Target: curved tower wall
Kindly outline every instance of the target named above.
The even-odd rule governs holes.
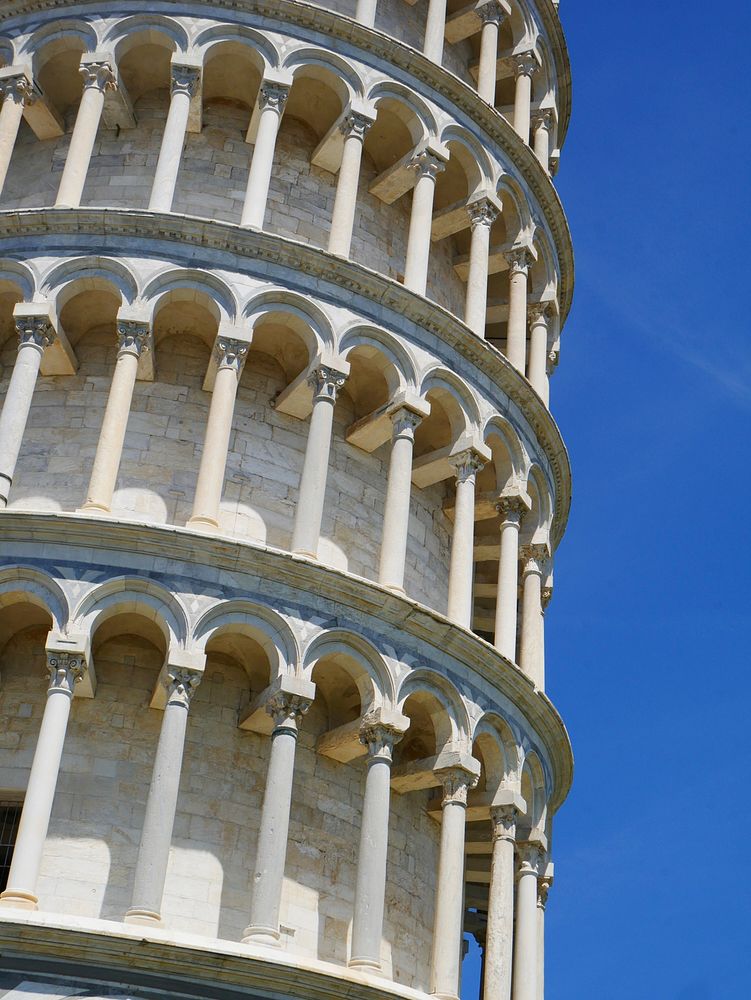
[[[156,989],[197,997],[218,989],[256,995],[459,996],[462,933],[473,934],[484,950],[487,999],[542,1000],[544,907],[552,877],[552,822],[572,780],[569,737],[544,691],[544,614],[570,501],[569,462],[548,401],[574,281],[570,234],[552,182],[568,122],[571,80],[557,11],[551,3],[422,4],[391,0],[326,6],[292,2],[140,5],[13,1],[0,19],[0,393],[0,494],[3,540],[0,549],[0,807],[21,818],[0,911],[0,931],[14,959],[0,966],[0,985],[39,980],[124,983],[139,998]]]

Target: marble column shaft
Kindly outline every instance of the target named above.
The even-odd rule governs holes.
[[[349,257],[356,213],[361,163],[364,140],[374,121],[361,114],[354,112],[347,116],[340,129],[345,136],[341,163],[339,171],[328,246],[329,252],[345,257]]]
[[[384,514],[382,539],[379,568],[379,583],[399,591],[403,590],[409,527],[414,438],[414,433],[422,419],[421,415],[405,407],[401,407],[391,415],[392,427],[392,442]]]
[[[513,946],[516,810],[513,806],[491,807],[492,849],[485,955],[485,968],[483,1000],[510,1000]]]
[[[378,0],[357,0],[355,19],[360,23],[367,27],[374,28]]]
[[[446,20],[447,0],[428,0],[428,8],[423,49],[424,54],[427,58],[442,65]]]
[[[551,109],[542,109],[531,115],[531,126],[533,130],[533,146],[535,154],[546,172],[550,173],[550,139],[553,122],[553,113]]]
[[[90,162],[104,106],[105,90],[116,88],[116,78],[112,67],[106,62],[92,63],[81,66],[80,71],[84,79],[84,88],[77,115],[56,200],[56,207],[79,208],[86,181]]]
[[[498,44],[500,27],[506,17],[506,13],[498,0],[491,0],[478,8],[478,13],[482,21],[477,89],[479,96],[489,104],[494,105],[495,100],[497,77]]]
[[[2,193],[9,168],[25,106],[34,99],[33,86],[25,73],[19,72],[18,74],[5,78],[0,86],[0,91],[3,101],[0,111],[0,195]]]
[[[445,169],[445,162],[428,150],[423,150],[414,157],[410,166],[417,171],[417,180],[413,192],[404,278],[404,286],[420,295],[424,295],[426,290],[431,241],[432,221],[434,194],[437,175]]]
[[[285,107],[289,94],[289,88],[280,84],[262,83],[259,92],[259,102],[260,118],[249,173],[241,221],[241,225],[262,229],[265,215],[277,137]]]
[[[170,106],[161,144],[160,152],[150,196],[149,211],[156,212],[171,212],[187,132],[192,98],[195,94],[200,78],[200,70],[196,67],[174,65],[172,69]]]
[[[537,985],[537,943],[538,939],[537,912],[537,884],[541,853],[536,844],[522,844],[517,846],[518,866],[516,889],[512,1000],[538,1000]]]
[[[531,121],[532,87],[532,78],[538,68],[536,59],[532,52],[518,54],[515,58],[515,74],[516,78],[514,116],[514,129],[526,144],[530,143]]]
[[[456,491],[455,510],[450,559],[447,615],[450,619],[466,628],[471,626],[473,602],[474,559],[475,502],[476,474],[486,461],[476,452],[470,449],[454,456],[450,461],[456,471]]]
[[[530,333],[529,356],[527,370],[527,377],[535,391],[546,401],[547,394],[548,333],[549,335],[548,316],[550,307],[548,303],[540,303],[534,305],[530,311]]]
[[[471,226],[471,238],[465,308],[465,324],[478,336],[484,338],[487,315],[487,302],[490,238],[493,224],[498,217],[498,212],[488,199],[483,198],[471,204],[468,208]]]
[[[548,572],[548,545],[529,545],[522,548],[522,618],[520,634],[520,645],[519,664],[524,673],[531,678],[540,690],[545,690],[543,582]]]
[[[529,249],[522,247],[509,251],[506,255],[509,266],[509,310],[507,326],[507,334],[506,355],[509,361],[520,373],[524,374],[526,365],[528,298],[528,275],[532,258]]]
[[[501,517],[499,563],[495,623],[494,645],[499,652],[512,662],[516,662],[518,605],[518,582],[519,536],[522,516],[530,509],[530,503],[521,495],[501,496],[496,506]]]

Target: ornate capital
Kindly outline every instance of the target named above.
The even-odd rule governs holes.
[[[554,349],[549,352],[547,360],[547,371],[550,376],[553,373],[559,364],[560,354],[558,350]]]
[[[423,416],[406,407],[401,407],[389,415],[392,422],[392,439],[395,440],[400,437],[407,437],[414,440],[414,432],[422,421]]]
[[[248,351],[249,346],[247,342],[236,340],[229,338],[219,337],[216,342],[214,348],[214,356],[219,370],[224,369],[232,369],[239,376],[242,371]]]
[[[531,305],[528,310],[531,327],[540,324],[547,326],[550,315],[550,302],[539,302]]]
[[[513,56],[515,77],[518,78],[522,76],[532,77],[538,71],[538,63],[533,51],[529,51]]]
[[[530,544],[522,546],[520,550],[520,557],[522,561],[522,574],[536,573],[542,576],[546,576],[549,569],[550,557],[550,547],[546,544]]]
[[[55,341],[57,335],[48,317],[42,316],[25,316],[16,318],[15,324],[19,339],[19,346],[33,346],[42,351]]]
[[[47,651],[47,668],[49,679],[48,693],[55,691],[61,691],[72,695],[75,685],[84,675],[86,668],[85,660],[81,655],[65,651]]]
[[[527,247],[519,247],[506,252],[505,257],[508,263],[511,277],[521,274],[527,276],[532,260],[531,253]]]
[[[486,463],[486,459],[475,450],[471,448],[450,457],[449,462],[456,472],[456,479],[458,484],[464,483],[473,478],[476,474]]]
[[[522,876],[528,874],[534,874],[537,878],[543,859],[543,851],[537,844],[526,842],[517,845],[518,866],[517,871],[518,876]]]
[[[536,131],[543,129],[550,132],[553,124],[553,111],[549,108],[539,109],[532,113],[531,122],[533,129]]]
[[[191,99],[195,96],[201,76],[201,71],[199,67],[184,65],[173,64],[171,76],[171,92],[173,95],[178,93],[187,94]]]
[[[391,764],[393,757],[393,748],[402,738],[403,734],[399,729],[378,721],[370,721],[365,717],[360,730],[360,743],[367,747],[368,755],[368,763],[382,761]]]
[[[342,134],[347,138],[354,136],[363,142],[368,132],[374,123],[372,119],[358,112],[350,112],[344,118],[339,127]]]
[[[149,350],[150,327],[148,323],[134,320],[117,320],[117,329],[118,354],[132,354],[138,357]]]
[[[530,510],[530,503],[524,495],[520,494],[510,494],[501,495],[496,502],[496,509],[501,516],[503,524],[513,524],[518,526],[521,522],[522,517]]]
[[[187,709],[189,708],[192,698],[202,678],[201,672],[187,669],[170,668],[168,672],[167,695],[167,705],[178,704]]]
[[[426,176],[435,179],[446,167],[445,161],[440,158],[434,153],[427,149],[425,149],[415,154],[408,166],[418,172],[418,181],[421,177]]]
[[[543,611],[546,610],[552,598],[553,592],[553,587],[543,587],[541,593],[541,598]]]
[[[107,62],[104,61],[100,62],[89,62],[80,66],[79,71],[84,80],[84,89],[91,88],[97,89],[103,92],[112,89],[117,89],[116,76],[112,66]]]
[[[544,911],[547,904],[549,892],[552,885],[552,880],[547,877],[538,878],[538,890],[537,903],[538,907]]]
[[[497,208],[488,198],[481,198],[468,205],[467,209],[472,229],[479,225],[487,226],[489,229],[500,215]]]
[[[34,86],[25,73],[21,72],[7,77],[0,82],[0,95],[5,99],[9,99],[19,104],[25,105],[33,103],[37,97]]]
[[[492,827],[492,837],[493,841],[505,840],[515,842],[516,832],[517,808],[511,805],[491,807],[490,816]]]
[[[263,110],[270,106],[280,117],[283,114],[286,103],[289,96],[290,88],[282,84],[267,82],[263,82],[261,85],[258,98],[259,108]]]
[[[325,365],[319,365],[311,374],[308,380],[314,391],[314,400],[325,400],[335,402],[339,391],[345,383],[347,376],[343,373]]]
[[[442,807],[454,803],[459,804],[466,807],[468,791],[476,786],[478,782],[478,776],[460,767],[452,767],[437,772],[443,786],[443,792]]]
[[[508,16],[502,4],[497,0],[489,0],[477,8],[477,13],[483,24],[489,23],[502,24]]]
[[[296,736],[303,717],[308,711],[312,703],[311,699],[300,695],[279,691],[269,700],[266,706],[267,713],[271,716],[274,723],[274,733],[281,732],[286,732]]]

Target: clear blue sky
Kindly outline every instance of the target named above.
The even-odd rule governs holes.
[[[751,88],[749,66],[751,6],[744,0],[707,5],[694,0],[560,0],[574,75],[574,115],[557,182],[573,229],[578,273],[574,307],[562,340],[561,364],[552,384],[553,409],[572,455],[575,497],[569,528],[556,559],[556,585],[547,625],[549,691],[570,729],[577,763],[573,790],[557,820],[554,848],[557,877],[548,905],[546,1000],[743,1000],[751,996],[751,901],[748,852],[751,739],[749,502],[751,405],[751,203]],[[465,980],[467,1000],[474,998],[470,973]]]

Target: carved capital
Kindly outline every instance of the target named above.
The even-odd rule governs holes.
[[[508,493],[500,496],[496,502],[495,506],[502,519],[502,524],[507,524],[520,525],[522,517],[530,510],[531,504],[527,497],[519,493]]]
[[[517,843],[517,858],[518,862],[517,871],[518,876],[533,874],[537,877],[539,874],[543,859],[543,852],[538,844],[527,842],[521,843]]]
[[[552,880],[547,877],[538,878],[538,889],[537,904],[540,909],[544,911],[547,904],[549,892],[552,885]]]
[[[473,229],[477,226],[482,225],[490,228],[498,217],[499,213],[497,208],[488,198],[481,198],[468,205],[467,209],[471,226]]]
[[[541,593],[541,598],[543,611],[545,611],[549,605],[552,598],[553,592],[553,587],[543,587]]]
[[[132,354],[138,357],[149,350],[150,327],[148,323],[134,320],[117,320],[117,329],[118,354]]]
[[[350,112],[344,118],[339,127],[342,134],[347,138],[354,136],[363,142],[368,132],[374,123],[372,119],[358,112]]]
[[[41,352],[55,341],[57,335],[49,319],[44,316],[24,316],[15,318],[15,324],[19,339],[19,347],[34,346]]]
[[[29,79],[25,73],[21,72],[4,78],[0,83],[0,95],[5,99],[9,99],[18,104],[25,105],[33,103],[37,98],[33,83]]]
[[[167,705],[180,705],[186,709],[189,708],[192,698],[202,678],[202,674],[198,671],[186,669],[170,668],[168,672],[167,693]]]
[[[214,348],[214,356],[219,370],[226,369],[231,369],[240,377],[248,352],[248,342],[221,337],[216,340]]]
[[[116,75],[111,65],[107,61],[97,62],[92,61],[80,66],[79,71],[83,79],[85,89],[91,88],[103,91],[116,89]]]
[[[492,828],[492,837],[493,841],[505,840],[515,842],[516,832],[517,808],[511,805],[505,805],[490,808],[490,817]]]
[[[549,302],[532,303],[529,308],[529,318],[531,326],[543,324],[547,327],[551,311]]]
[[[48,693],[59,691],[72,695],[76,683],[82,679],[86,669],[86,664],[84,659],[81,655],[65,651],[47,651],[47,669],[49,680]]]
[[[171,75],[171,94],[186,94],[191,98],[195,97],[201,77],[201,71],[199,67],[186,65],[173,64]]]
[[[273,109],[280,116],[283,114],[285,106],[289,96],[290,88],[282,84],[267,82],[261,84],[259,92],[258,101],[259,107],[262,111],[268,107]]]
[[[527,277],[532,261],[532,257],[528,247],[518,247],[506,252],[505,257],[508,264],[511,277],[521,274]]]
[[[401,407],[389,415],[392,422],[392,440],[402,437],[406,437],[413,441],[415,431],[422,421],[423,416],[406,407]]]
[[[497,0],[488,0],[477,8],[477,13],[483,24],[489,23],[493,23],[500,26],[506,19],[508,15],[502,4]]]
[[[515,77],[527,76],[531,78],[538,71],[538,63],[533,51],[516,54],[513,58]]]
[[[283,691],[279,691],[266,703],[266,711],[271,717],[274,723],[273,733],[284,732],[297,735],[298,729],[303,717],[311,707],[312,700],[304,696]]]
[[[536,573],[543,577],[548,574],[550,562],[550,549],[548,545],[544,544],[530,544],[522,546],[520,550],[520,556],[522,563],[522,575],[526,575],[530,573]]]
[[[476,476],[477,472],[485,465],[487,460],[475,450],[471,448],[450,457],[449,462],[455,470],[457,483],[460,484],[467,482],[471,479]]]
[[[466,807],[468,792],[478,784],[478,776],[460,767],[453,767],[436,772],[443,785],[443,792],[442,807],[455,803]]]
[[[430,177],[434,180],[446,167],[445,161],[429,150],[425,149],[415,154],[408,166],[418,172],[418,180],[424,176]]]
[[[402,739],[403,733],[397,728],[378,721],[370,721],[365,718],[361,727],[359,737],[360,743],[367,747],[368,763],[383,761],[391,765],[393,758],[393,747]]]
[[[308,381],[313,388],[315,401],[325,400],[335,403],[338,392],[345,384],[347,376],[343,373],[325,365],[319,365],[311,374]]]
[[[552,375],[559,363],[560,357],[560,351],[554,349],[549,352],[547,359],[547,371],[548,375]]]
[[[552,109],[547,108],[537,110],[532,113],[531,122],[534,131],[544,130],[550,132],[554,121]]]

